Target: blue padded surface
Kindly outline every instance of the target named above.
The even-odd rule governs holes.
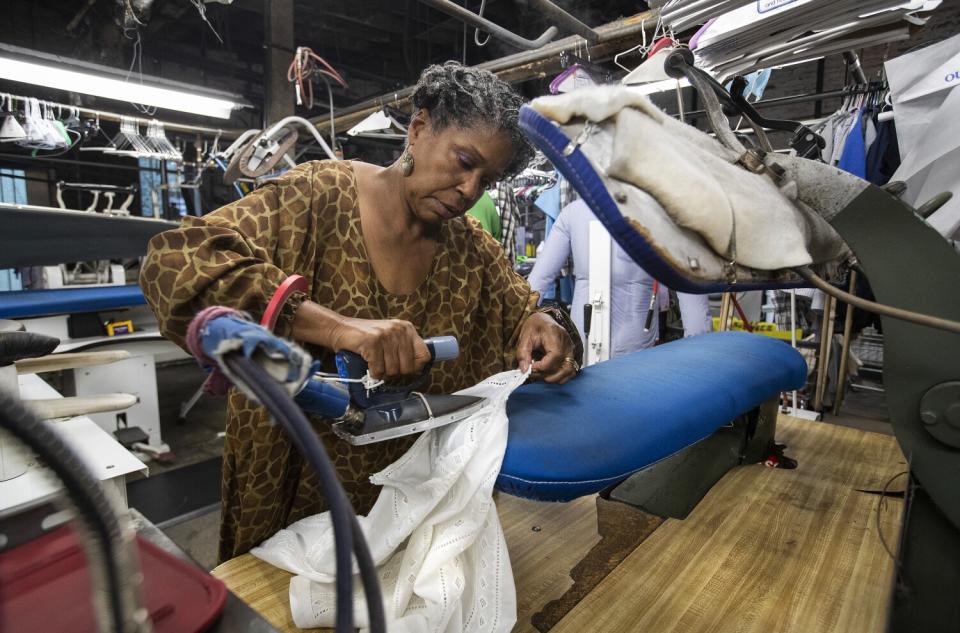
[[[84,288],[75,288],[44,290],[29,290],[0,293],[0,318],[19,318],[111,310],[145,304],[146,302],[140,287],[136,285],[106,286]]]
[[[523,106],[520,111],[519,120],[520,127],[531,140],[571,183],[614,239],[630,257],[653,277],[668,287],[677,291],[698,294],[729,291],[733,286],[725,282],[705,282],[684,277],[659,255],[654,247],[637,231],[626,220],[590,162],[578,147],[565,156],[565,149],[571,145],[571,140],[557,125],[528,106]],[[735,287],[737,291],[805,287],[809,285],[805,282],[786,283],[738,281]]]
[[[512,495],[548,501],[566,501],[604,489],[635,472],[711,435],[715,430],[781,392],[803,386],[808,368],[802,356],[784,342],[759,335],[723,331],[685,339],[622,356],[586,368],[577,378],[564,385],[533,383],[520,386],[508,400],[509,438],[497,487]]]

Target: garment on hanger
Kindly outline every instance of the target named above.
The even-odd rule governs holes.
[[[534,203],[536,207],[546,215],[549,220],[554,221],[559,217],[561,208],[560,201],[560,195],[561,187],[560,182],[558,179],[553,185],[542,190],[537,197]]]
[[[880,136],[880,124],[877,119],[886,90],[885,84],[877,83],[867,87],[861,86],[852,88],[837,111],[812,126],[812,129],[824,139],[825,145],[821,153],[822,160],[827,163],[844,169],[866,179],[868,161],[867,157]]]
[[[872,109],[864,113],[867,115],[862,118],[865,150],[869,150],[877,138],[877,130],[875,118],[875,113]]]
[[[550,84],[549,88],[550,94],[564,93],[597,84],[590,72],[578,64],[574,64],[558,74]]]
[[[837,166],[841,169],[861,178],[866,179],[866,152],[864,140],[864,132],[862,124],[863,112],[856,112],[853,118],[853,123],[848,134]]]
[[[881,186],[888,183],[900,165],[900,154],[897,141],[896,125],[892,119],[887,121],[881,121],[876,124],[877,129],[876,140],[868,147],[866,164],[867,174],[867,180],[876,185]]]
[[[565,178],[561,175],[559,178],[560,184],[560,207],[561,209],[573,202],[579,199],[579,196],[569,180]]]
[[[509,262],[513,263],[516,259],[516,231],[520,224],[520,216],[519,207],[510,180],[503,180],[488,192],[493,200],[500,216],[501,224],[501,244]]]

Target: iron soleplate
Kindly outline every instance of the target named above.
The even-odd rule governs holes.
[[[362,422],[358,423],[352,420],[345,420],[333,423],[332,429],[336,435],[354,445],[363,445],[405,436],[444,426],[464,419],[476,412],[486,404],[487,399],[473,396],[447,395],[424,395],[430,406],[429,412],[420,396],[413,395],[397,403],[371,407],[362,412]]]

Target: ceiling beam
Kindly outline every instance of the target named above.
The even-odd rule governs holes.
[[[564,51],[587,56],[594,62],[606,61],[619,52],[637,44],[645,28],[651,36],[656,22],[650,19],[651,12],[645,12],[595,28],[601,39],[595,44],[591,45],[583,38],[577,35],[566,37],[532,51],[525,51],[479,64],[475,67],[493,72],[506,81],[512,83],[550,76],[561,70],[560,55]],[[385,105],[406,109],[413,86],[379,96],[340,110],[334,122],[337,131],[347,130],[367,116],[379,110]],[[321,116],[311,120],[318,125],[329,125],[329,118],[325,122]]]

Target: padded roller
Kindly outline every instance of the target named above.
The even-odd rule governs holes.
[[[10,319],[24,317],[35,317],[62,314],[105,311],[141,305],[147,303],[139,286],[131,284],[127,285],[39,290],[32,290],[5,292],[0,295],[0,318]]]

